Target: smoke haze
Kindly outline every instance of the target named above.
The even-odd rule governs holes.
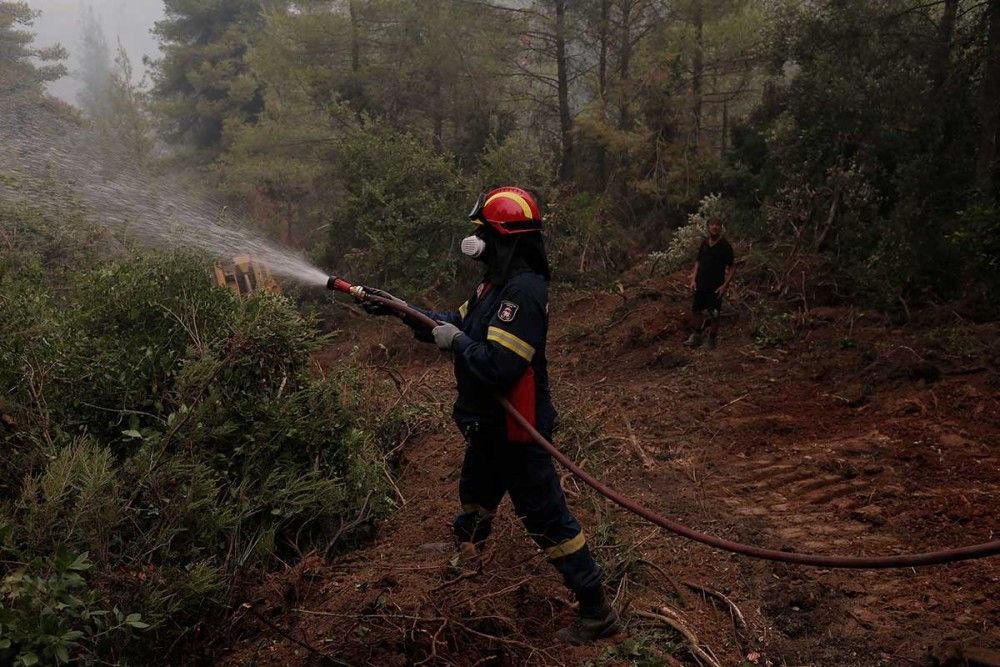
[[[142,62],[143,56],[159,58],[159,50],[157,42],[151,31],[155,22],[163,18],[163,3],[159,0],[28,0],[29,8],[42,13],[35,19],[36,46],[48,46],[59,42],[70,52],[67,64],[70,74],[50,85],[50,92],[61,99],[75,104],[77,95],[81,88],[81,82],[75,74],[79,68],[79,57],[83,14],[87,6],[91,6],[102,27],[113,56],[119,38],[132,61],[135,79],[140,80],[145,72]]]

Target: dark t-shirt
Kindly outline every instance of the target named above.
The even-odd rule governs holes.
[[[700,291],[705,290],[715,290],[725,282],[725,271],[734,264],[734,253],[731,244],[724,238],[720,238],[714,245],[710,245],[707,239],[703,240],[699,249],[697,260],[699,265],[696,277],[696,289]]]

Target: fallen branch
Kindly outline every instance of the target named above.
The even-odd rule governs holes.
[[[462,607],[469,602],[473,602],[473,605],[478,604],[487,599],[503,595],[512,591],[516,590],[533,579],[533,576],[527,576],[497,591],[483,595],[477,595],[474,600],[464,599],[460,602],[454,605],[456,607]]]
[[[662,568],[658,565],[646,559],[638,559],[636,562],[650,567],[656,570],[672,587],[680,600],[682,607],[687,608],[691,606],[689,595],[673,576],[669,574]]]
[[[632,613],[638,616],[659,622],[673,629],[682,635],[688,643],[688,649],[696,659],[700,660],[712,667],[722,667],[719,663],[700,646],[700,641],[694,633],[683,621],[677,612],[668,607],[659,607],[659,613],[637,610]]]
[[[730,611],[731,617],[736,621],[746,630],[748,627],[744,616],[738,606],[730,599],[719,591],[688,581],[684,581],[683,584],[692,589],[717,599],[726,604]]]
[[[647,469],[651,469],[654,465],[653,461],[641,446],[633,431],[630,421],[626,420],[626,424],[629,434],[629,439],[640,459],[643,465]]]
[[[720,412],[728,407],[749,397],[751,395],[747,393],[735,399],[716,409],[714,413]]]

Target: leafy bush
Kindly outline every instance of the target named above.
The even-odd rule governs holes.
[[[685,267],[690,267],[696,259],[697,251],[706,234],[706,226],[709,219],[714,217],[723,222],[728,218],[728,209],[727,204],[720,194],[710,194],[701,199],[697,212],[688,215],[688,223],[675,231],[666,251],[658,251],[650,254],[650,259],[655,267],[667,272],[672,272]]]
[[[138,613],[125,614],[116,607],[110,611],[101,608],[98,594],[85,581],[83,574],[94,567],[86,553],[76,556],[65,549],[61,549],[49,560],[35,559],[30,566],[23,567],[3,577],[0,587],[0,663],[17,667],[29,667],[33,665],[96,664],[100,655],[107,655],[115,636],[128,634],[130,629],[142,630],[149,627]]]
[[[986,317],[995,317],[1000,311],[1000,207],[988,204],[975,203],[959,214],[960,223],[949,237],[949,242],[962,259],[961,265],[964,272],[967,295],[974,301],[981,305],[982,314]]]
[[[756,305],[752,313],[752,325],[756,344],[761,347],[777,347],[791,342],[796,335],[795,319],[792,313],[775,307],[766,300],[761,300]]]
[[[345,265],[351,275],[364,276],[365,282],[410,294],[424,292],[453,284],[460,256],[457,250],[460,239],[468,233],[468,222],[464,215],[469,206],[463,185],[450,157],[429,142],[412,135],[399,132],[375,121],[366,121],[346,134],[341,149],[344,162],[351,168],[344,174],[345,192],[331,228],[330,265]]]
[[[150,627],[142,642],[129,644],[128,655],[150,657],[172,645],[180,651],[187,630],[224,606],[233,579],[251,568],[269,566],[312,549],[331,554],[368,535],[373,524],[393,508],[384,457],[408,422],[395,413],[360,417],[339,376],[314,377],[309,356],[325,339],[281,297],[263,294],[244,299],[211,284],[208,259],[185,253],[140,254],[68,273],[59,282],[26,279],[0,269],[0,323],[6,334],[0,344],[0,380],[7,389],[0,408],[6,419],[0,423],[0,526],[8,526],[0,544],[14,559],[32,563],[37,554],[89,551],[96,558],[87,595],[73,593],[89,609],[118,607],[139,613]],[[33,566],[10,581],[31,588],[39,603],[80,585],[78,579],[38,579],[42,566]],[[136,618],[125,616],[100,629],[101,643],[93,648],[105,660],[131,641],[129,634],[108,630]],[[18,636],[17,651],[30,651],[43,660],[64,655],[54,640]],[[37,253],[19,251],[22,266],[37,262]],[[64,648],[74,660],[83,661],[82,653],[69,646]],[[19,610],[19,627],[33,607]]]
[[[559,281],[593,285],[606,283],[609,276],[614,275],[625,269],[629,254],[628,231],[613,224],[614,215],[609,209],[611,199],[566,188],[554,192],[547,211],[543,211],[550,260],[553,270],[554,278]]]
[[[539,199],[544,200],[550,188],[554,172],[554,167],[551,157],[545,155],[536,142],[523,134],[512,134],[500,141],[495,136],[491,136],[481,156],[479,166],[473,175],[479,190],[484,192],[493,188],[513,185],[527,189]]]
[[[944,63],[923,47],[940,26],[933,20],[876,3],[850,0],[826,6],[818,12],[779,3],[770,8],[768,21],[770,60],[785,66],[769,78],[760,106],[734,132],[734,146],[729,158],[742,207],[761,211],[747,226],[756,241],[772,243],[783,249],[787,266],[777,268],[779,276],[794,276],[796,282],[833,282],[840,300],[863,297],[865,303],[884,309],[898,309],[960,295],[960,272],[953,268],[966,263],[965,249],[948,242],[953,230],[976,230],[972,218],[958,215],[957,211],[973,212],[976,147],[972,141],[976,116],[965,80],[945,74]],[[955,23],[955,44],[974,23]],[[803,272],[802,257],[812,270]],[[946,67],[958,67],[958,57]],[[964,282],[976,285],[978,277]]]

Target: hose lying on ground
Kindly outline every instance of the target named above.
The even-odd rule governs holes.
[[[703,533],[660,515],[602,483],[574,463],[543,436],[503,397],[497,398],[509,415],[531,434],[534,440],[573,474],[604,497],[655,525],[679,535],[715,548],[755,558],[787,563],[829,568],[882,569],[926,566],[987,557],[1000,554],[1000,539],[964,547],[913,554],[869,557],[829,556],[768,549],[740,543]],[[330,278],[329,289],[350,293],[360,298],[377,302],[387,306],[403,317],[411,319],[432,328],[438,323],[404,303],[366,293],[340,279]]]

